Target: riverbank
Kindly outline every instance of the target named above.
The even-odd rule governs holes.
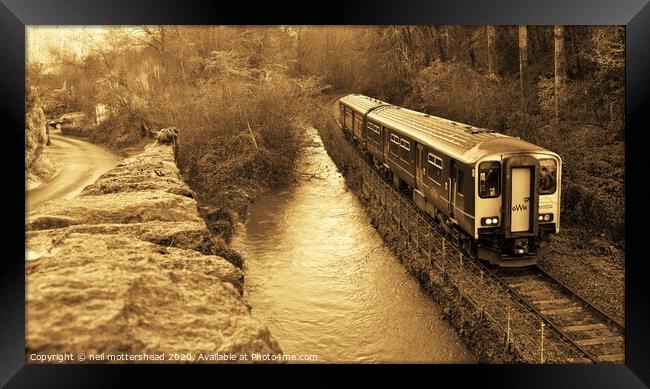
[[[192,358],[181,361],[165,359],[165,362],[199,362],[195,358],[199,353],[278,354],[282,351],[265,326],[251,318],[249,306],[243,298],[243,274],[239,268],[217,254],[213,238],[198,211],[193,191],[184,183],[176,166],[173,147],[164,140],[146,147],[143,153],[124,160],[114,169],[86,188],[76,198],[47,203],[31,212],[27,219],[27,303],[26,354],[52,354],[66,352],[93,354],[192,354]]]

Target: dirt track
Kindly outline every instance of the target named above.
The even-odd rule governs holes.
[[[122,158],[110,152],[103,148],[80,139],[62,135],[59,130],[51,130],[50,134],[52,145],[45,148],[44,155],[48,158],[56,162],[60,169],[51,180],[43,183],[37,187],[27,191],[26,198],[28,212],[46,201],[63,198],[71,198],[78,194],[84,187],[93,183],[105,172],[114,168]]]

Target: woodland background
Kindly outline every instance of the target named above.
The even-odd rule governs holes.
[[[596,234],[624,248],[624,84],[625,32],[622,26],[417,26],[347,27],[280,26],[276,27],[226,27],[134,26],[106,28],[101,38],[80,28],[70,38],[37,48],[28,44],[39,39],[37,28],[28,28],[26,158],[27,174],[33,174],[45,144],[42,122],[68,112],[83,111],[92,116],[97,103],[108,106],[112,115],[100,125],[89,124],[71,133],[119,151],[148,142],[148,130],[174,126],[181,129],[178,163],[190,185],[215,218],[224,221],[218,231],[228,239],[235,219],[243,215],[250,198],[290,179],[294,161],[303,143],[303,124],[326,126],[333,120],[331,105],[336,97],[348,93],[360,93],[442,117],[519,137],[557,152],[563,158],[562,222],[585,234]]]

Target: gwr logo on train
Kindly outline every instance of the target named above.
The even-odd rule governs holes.
[[[520,211],[527,210],[527,206],[523,204],[518,204],[512,207],[512,211],[515,212]]]
[[[336,101],[337,118],[346,136],[354,141],[364,155],[371,159],[377,169],[403,191],[411,194],[418,207],[432,216],[469,252],[500,266],[521,266],[534,264],[538,258],[549,251],[549,236],[560,231],[559,211],[560,207],[561,159],[556,153],[520,139],[400,107],[362,95],[348,95]]]

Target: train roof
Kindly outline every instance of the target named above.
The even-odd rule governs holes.
[[[409,136],[420,143],[429,145],[463,162],[472,163],[485,156],[493,154],[519,152],[545,152],[557,155],[541,147],[519,139],[482,128],[476,127],[389,104],[385,102],[362,95],[347,95],[339,100],[362,114],[368,114],[368,118]]]
[[[366,96],[362,95],[346,95],[339,100],[354,109],[365,114],[370,110],[383,105],[389,106],[390,104],[383,101]]]

